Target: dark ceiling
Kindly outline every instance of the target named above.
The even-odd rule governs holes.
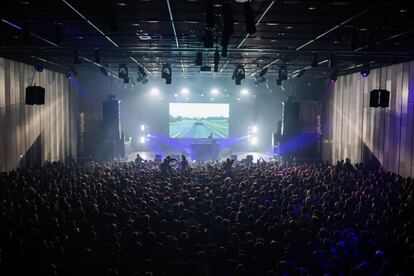
[[[171,63],[174,76],[189,76],[200,74],[200,68],[194,64],[197,52],[202,50],[205,64],[212,65],[216,45],[221,52],[221,39],[223,31],[223,2],[230,3],[234,24],[234,30],[229,43],[227,57],[220,57],[219,73],[207,73],[212,75],[230,77],[237,64],[244,64],[246,71],[246,77],[250,77],[265,65],[269,68],[268,75],[277,75],[279,66],[286,65],[290,77],[295,76],[299,69],[308,68],[306,75],[312,77],[327,77],[333,70],[339,70],[339,75],[359,70],[364,63],[375,67],[414,59],[414,1],[374,1],[370,0],[348,1],[343,0],[303,1],[294,0],[286,1],[251,0],[257,32],[247,36],[242,1],[212,1],[214,48],[204,48],[203,40],[206,28],[207,0],[58,0],[28,1],[10,0],[0,9],[0,55],[32,63],[41,62],[65,70],[71,66],[81,73],[87,70],[99,68],[90,62],[95,60],[94,49],[99,48],[101,66],[115,73],[120,63],[127,63],[130,70],[136,71],[138,62],[155,77],[159,77],[162,64]],[[78,49],[82,65],[73,65],[74,49]],[[328,68],[328,59],[333,55],[336,61],[333,67]],[[319,66],[310,68],[315,53]],[[61,27],[61,31],[56,31],[55,23]],[[54,45],[60,37],[62,33],[60,45]]]

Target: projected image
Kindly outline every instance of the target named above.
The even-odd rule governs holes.
[[[229,134],[229,104],[191,103],[170,103],[169,110],[169,138],[183,138],[204,139],[211,138],[215,139],[222,138],[227,138]]]

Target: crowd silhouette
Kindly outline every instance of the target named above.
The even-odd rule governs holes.
[[[348,161],[335,164],[292,162],[288,164],[273,162],[224,166],[220,164],[207,164],[186,166],[185,170],[172,168],[161,171],[158,164],[150,161],[113,164],[91,164],[80,166],[74,164],[50,163],[39,169],[22,169],[0,174],[0,275],[7,275],[272,275],[414,275],[414,251],[413,219],[414,209],[414,181],[388,172],[365,169],[361,164],[353,165]]]

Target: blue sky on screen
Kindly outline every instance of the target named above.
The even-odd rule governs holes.
[[[190,118],[220,117],[221,116],[225,118],[229,118],[229,104],[205,103],[169,103],[170,116],[176,117],[179,116]]]

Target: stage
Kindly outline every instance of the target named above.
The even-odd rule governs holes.
[[[233,154],[229,155],[220,154],[218,159],[216,160],[202,160],[206,162],[213,161],[221,161],[219,162],[226,160],[226,158],[231,158],[235,156],[237,157],[237,161],[241,161],[241,160],[246,158],[247,155],[252,155],[253,157],[253,162],[255,162],[262,157],[265,161],[269,161],[273,159],[273,157],[270,153],[256,152],[234,152]],[[181,156],[181,154],[177,152],[172,151],[170,152],[160,153],[156,153],[148,151],[137,151],[129,154],[125,160],[126,162],[130,162],[135,160],[137,154],[139,154],[143,159],[148,160],[154,160],[157,154],[161,154],[162,158],[164,158],[167,156]],[[195,160],[191,159],[191,155],[186,157],[192,162],[197,162],[197,160]]]

